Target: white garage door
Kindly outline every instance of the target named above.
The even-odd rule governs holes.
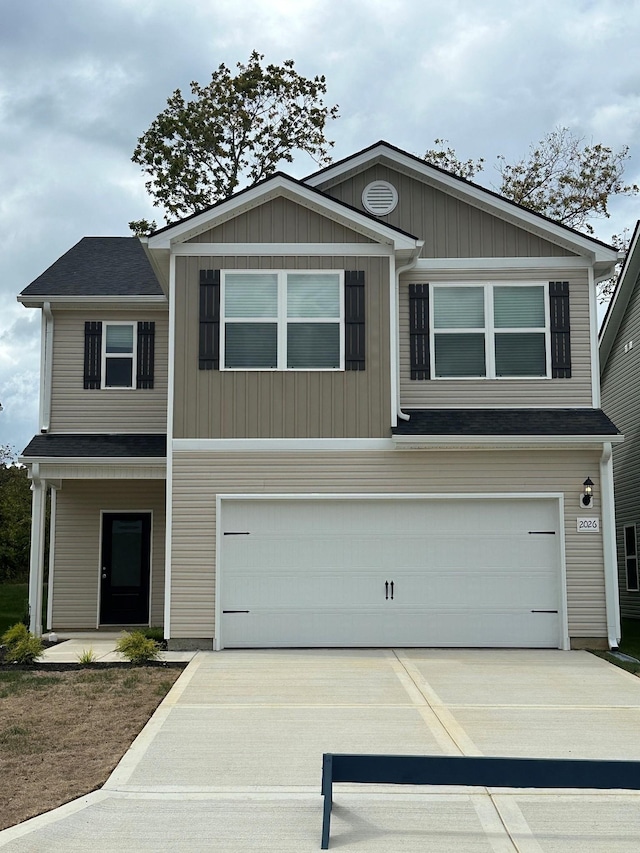
[[[220,555],[221,641],[223,647],[368,646],[560,647],[560,540],[557,502],[551,500],[493,499],[371,499],[302,499],[222,501]]]

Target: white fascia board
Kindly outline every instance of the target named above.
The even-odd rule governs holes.
[[[380,256],[387,257],[393,255],[393,248],[390,244],[368,243],[203,243],[183,244],[173,246],[172,256],[221,256],[240,255],[263,256],[294,256],[298,255],[329,256],[356,256],[369,257]]]
[[[165,466],[167,461],[166,457],[50,457],[32,457],[18,456],[19,463],[29,466],[35,463],[39,464],[60,465],[124,465],[137,466],[156,465]]]
[[[26,307],[43,307],[45,302],[49,302],[52,307],[83,307],[87,306],[106,307],[116,305],[124,308],[150,304],[156,306],[166,305],[168,301],[165,295],[150,296],[68,296],[60,295],[38,296],[18,295],[16,300]]]
[[[174,439],[172,443],[173,452],[297,452],[331,452],[342,451],[346,452],[365,451],[386,451],[394,449],[393,439],[301,439],[283,438],[281,439]]]
[[[218,221],[225,221],[231,217],[275,197],[284,196],[333,219],[337,219],[351,228],[380,241],[389,243],[396,248],[411,248],[415,246],[416,240],[341,204],[330,198],[308,189],[281,175],[277,175],[266,183],[245,191],[213,208],[148,238],[149,249],[164,248],[171,248],[175,242],[182,242],[203,231],[215,226]]]
[[[590,260],[583,256],[560,256],[558,257],[526,257],[504,258],[439,258],[419,259],[416,266],[416,271],[435,272],[467,271],[492,272],[549,269],[587,269],[592,267]]]
[[[571,247],[580,254],[585,254],[594,261],[608,261],[614,264],[617,259],[617,250],[608,248],[583,235],[573,232],[565,227],[540,217],[491,192],[436,169],[431,166],[383,145],[379,145],[359,155],[309,178],[305,181],[309,186],[316,187],[340,177],[341,175],[382,158],[392,162],[402,169],[418,173],[440,188],[455,196],[489,212],[493,212],[501,218],[520,223],[523,228],[538,234],[548,234],[553,241]]]
[[[608,442],[615,443],[620,443],[625,440],[623,435],[509,435],[505,436],[491,435],[416,435],[412,436],[398,435],[392,438],[393,444],[399,449],[425,449],[432,446],[444,447],[451,446],[465,447],[469,446],[480,447],[485,445],[507,449],[512,446],[531,446],[584,445],[598,446]]]

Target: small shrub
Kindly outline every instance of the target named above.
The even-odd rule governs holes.
[[[28,638],[29,634],[26,625],[21,622],[18,622],[6,630],[1,639],[3,645],[11,647]]]
[[[152,626],[142,629],[144,636],[157,642],[161,645],[164,641],[164,632],[163,628],[159,627]]]
[[[132,663],[139,664],[152,660],[158,659],[159,655],[159,644],[154,640],[146,637],[142,631],[135,631],[131,632],[125,632],[119,639],[116,645],[116,650]]]
[[[77,655],[77,659],[80,664],[87,665],[92,663],[96,661],[96,655],[92,647],[87,648],[89,649],[83,649],[81,653]]]
[[[2,642],[4,646],[4,658],[7,662],[11,662],[21,664],[32,664],[37,658],[41,656],[44,650],[44,645],[41,639],[32,635],[22,623],[16,623],[5,632],[2,636]]]

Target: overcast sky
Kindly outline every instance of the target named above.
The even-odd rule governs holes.
[[[146,196],[142,172],[129,160],[136,142],[176,88],[187,94],[192,79],[204,84],[221,61],[232,67],[256,49],[271,63],[293,58],[299,74],[327,76],[327,102],[339,104],[341,117],[328,128],[336,160],[382,139],[421,156],[437,136],[447,138],[463,158],[485,156],[489,167],[478,179],[487,184],[497,179],[491,163],[499,153],[512,160],[526,154],[529,145],[559,125],[616,149],[630,147],[626,178],[640,184],[640,0],[457,0],[10,0],[0,0],[0,259],[0,439],[21,451],[37,429],[40,311],[19,306],[15,295],[84,235],[127,235],[129,219],[161,218]],[[597,236],[606,241],[640,217],[639,199],[620,199],[611,204],[612,218],[595,224]],[[289,171],[300,178],[316,167],[307,157],[297,159]]]

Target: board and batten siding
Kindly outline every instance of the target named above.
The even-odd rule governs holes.
[[[162,311],[141,306],[134,311],[123,311],[88,308],[82,311],[55,311],[54,316],[54,327],[50,432],[65,433],[105,433],[116,432],[139,433],[165,433],[167,423],[168,315],[166,309]],[[155,321],[154,389],[87,389],[83,388],[85,321]]]
[[[592,386],[588,280],[586,270],[545,270],[543,274],[538,270],[521,271],[500,272],[433,274],[413,271],[401,276],[399,307],[400,351],[400,382],[401,406],[409,408],[536,407],[592,407]],[[476,283],[507,281],[512,282],[528,281],[545,283],[556,280],[569,281],[570,303],[572,376],[568,379],[519,380],[499,379],[492,380],[482,379],[451,380],[447,379],[411,380],[410,369],[409,283],[427,283],[436,284],[450,281]]]
[[[56,506],[53,597],[53,630],[83,630],[96,628],[100,566],[101,511],[152,511],[151,600],[151,625],[162,626],[164,618],[165,512],[165,481],[123,481],[112,480],[86,481],[65,480],[62,488],[58,490]]]
[[[189,243],[236,243],[256,242],[260,243],[279,242],[287,243],[308,242],[347,243],[372,242],[369,238],[312,210],[283,197],[279,197],[265,202],[260,205],[190,239]]]
[[[325,193],[362,211],[362,191],[371,181],[384,180],[395,186],[398,192],[398,205],[390,214],[378,217],[381,222],[400,228],[425,241],[421,254],[423,258],[547,257],[573,255],[570,251],[469,204],[430,185],[425,181],[398,171],[382,164],[377,164],[336,184],[321,187]]]
[[[558,451],[541,450],[485,451],[396,451],[325,453],[247,453],[175,452],[173,466],[173,498],[171,636],[177,638],[214,637],[216,517],[216,494],[332,494],[457,493],[565,493],[565,524],[569,629],[571,638],[607,637],[602,539],[600,534],[577,532],[576,516],[588,514],[600,515],[599,450],[566,450]],[[581,485],[588,475],[594,480],[596,500],[591,514],[580,510],[577,502]]]
[[[640,619],[640,592],[628,592],[626,586],[625,552],[623,530],[625,525],[635,524],[638,537],[640,542],[640,383],[637,379],[640,375],[640,279],[635,286],[604,369],[601,381],[603,409],[625,436],[623,444],[613,446],[617,547],[621,612],[622,617]],[[633,346],[625,352],[625,346],[633,341]]]
[[[389,262],[387,258],[347,257],[194,257],[176,258],[176,343],[174,417],[174,438],[241,438],[388,437],[390,426]],[[366,301],[366,369],[362,371],[242,371],[198,370],[199,311],[199,273],[201,269],[283,269],[364,270]]]

